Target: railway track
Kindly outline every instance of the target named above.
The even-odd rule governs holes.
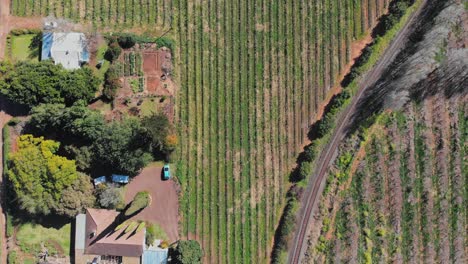
[[[338,125],[333,134],[330,141],[322,152],[318,164],[303,196],[302,206],[299,217],[299,225],[294,236],[293,245],[289,253],[289,263],[294,264],[300,263],[304,255],[307,248],[307,236],[311,217],[318,204],[319,199],[324,187],[326,178],[326,173],[331,163],[335,158],[339,144],[345,135],[346,129],[350,121],[350,117],[355,113],[357,104],[363,96],[367,89],[376,83],[384,71],[391,63],[395,58],[400,50],[404,47],[405,41],[413,28],[412,26],[426,5],[428,0],[424,0],[419,7],[410,17],[405,25],[393,40],[380,59],[376,64],[362,79],[358,93],[354,97],[350,105],[342,113],[338,119],[337,123]]]

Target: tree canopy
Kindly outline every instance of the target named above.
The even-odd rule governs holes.
[[[172,126],[168,119],[166,115],[160,113],[158,114],[154,114],[150,116],[143,118],[142,122],[142,126],[145,128],[145,132],[151,140],[151,146],[154,151],[163,153],[168,154],[174,150],[177,144],[177,136],[173,132]]]
[[[32,109],[31,114],[31,118],[27,125],[30,132],[41,136],[47,136],[64,142],[66,145],[64,149],[66,153],[70,154],[70,157],[77,160],[80,169],[97,169],[101,171],[111,171],[117,173],[133,175],[137,174],[139,170],[149,163],[153,159],[151,153],[151,139],[142,126],[140,120],[136,118],[128,118],[121,121],[115,121],[107,124],[100,113],[90,109],[83,105],[77,105],[67,108],[63,105],[57,104],[50,104],[48,105],[41,105]]]
[[[95,165],[100,167],[108,171],[112,171],[123,174],[136,175],[140,169],[147,165],[153,159],[150,150],[148,137],[143,132],[142,128],[138,119],[134,118],[128,118],[118,122],[113,122],[107,125],[99,138],[92,144],[92,152],[95,156],[94,159]]]
[[[129,34],[124,34],[118,37],[118,42],[121,47],[125,49],[127,49],[133,47],[136,43],[135,37],[133,35]]]
[[[119,45],[116,40],[117,39],[111,38],[109,42],[109,45],[107,50],[104,55],[105,59],[111,62],[112,62],[117,59],[120,55],[122,51],[121,47]]]
[[[175,263],[182,264],[193,264],[202,263],[201,260],[203,256],[203,252],[200,245],[197,241],[193,240],[188,240],[184,241],[179,241],[175,251],[174,258]]]
[[[121,189],[117,186],[112,184],[100,188],[98,192],[98,199],[100,206],[101,206],[108,209],[116,209],[123,206],[124,204],[123,197]]]
[[[29,134],[18,137],[18,151],[9,155],[10,168],[8,172],[8,177],[11,182],[21,208],[32,214],[48,214],[58,208],[63,191],[74,183],[78,176],[76,169],[75,162],[55,154],[59,147],[59,143],[52,140],[46,140],[42,137],[36,138]]]
[[[7,66],[4,64],[0,69],[0,92],[13,101],[31,107],[43,103],[63,103],[70,105],[79,100],[89,101],[93,98],[99,86],[100,81],[89,68],[82,68],[71,71],[66,70],[60,65],[56,65],[49,61],[44,61],[40,62],[19,62],[14,65]],[[3,72],[1,68],[9,69]]]
[[[32,109],[30,113],[32,117],[28,123],[28,129],[41,135],[52,135],[61,141],[69,143],[70,142],[78,143],[78,145],[83,144],[90,143],[97,139],[105,128],[105,122],[103,117],[99,112],[90,109],[84,105],[77,104],[67,108],[62,104],[42,104]]]
[[[93,185],[89,176],[82,173],[78,173],[78,176],[74,183],[65,189],[64,189],[61,197],[56,209],[56,212],[61,215],[64,215],[70,217],[74,217],[78,214],[84,212],[85,209],[94,205],[96,199],[93,193],[94,189]]]

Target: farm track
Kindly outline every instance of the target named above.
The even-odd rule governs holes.
[[[313,211],[318,204],[320,195],[320,191],[324,186],[326,172],[331,162],[334,158],[337,152],[337,148],[340,142],[343,138],[346,132],[345,128],[349,125],[348,121],[355,111],[357,104],[362,97],[367,88],[376,83],[385,68],[392,62],[396,55],[403,46],[406,38],[412,29],[410,26],[419,15],[426,4],[427,0],[423,2],[417,11],[413,13],[404,27],[397,35],[385,52],[383,56],[370,72],[363,76],[363,81],[359,84],[360,88],[358,92],[354,97],[351,104],[343,113],[337,121],[338,126],[331,137],[330,142],[325,148],[322,153],[313,177],[309,181],[308,187],[304,194],[304,203],[299,218],[299,223],[289,257],[289,263],[300,263],[306,249],[307,241],[307,233],[309,229],[308,225]]]

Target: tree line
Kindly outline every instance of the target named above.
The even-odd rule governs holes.
[[[118,121],[107,122],[100,112],[88,108],[88,103],[93,99],[102,82],[88,67],[72,71],[65,70],[62,66],[47,62],[34,63],[24,62],[12,64],[3,61],[0,65],[0,93],[12,101],[30,108],[30,116],[24,125],[23,134],[17,139],[18,150],[9,156],[7,175],[19,206],[28,213],[34,215],[47,215],[52,213],[72,217],[87,207],[93,206],[96,202],[95,195],[90,176],[108,175],[112,173],[124,174],[134,176],[152,160],[167,157],[174,149],[177,141],[168,118],[163,114],[157,114],[141,119],[134,117],[126,117]]]

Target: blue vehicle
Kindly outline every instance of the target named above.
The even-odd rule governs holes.
[[[164,165],[163,170],[163,180],[169,180],[171,177],[169,164],[165,164],[167,165]]]

